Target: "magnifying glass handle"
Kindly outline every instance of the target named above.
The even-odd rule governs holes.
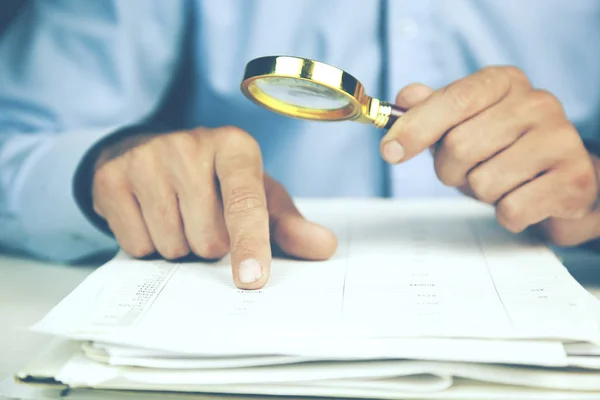
[[[385,130],[389,130],[399,117],[403,115],[405,111],[400,107],[394,104],[391,103],[385,104],[390,107],[390,112],[387,123],[384,127]]]

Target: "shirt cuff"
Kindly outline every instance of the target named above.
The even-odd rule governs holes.
[[[42,258],[66,262],[72,262],[99,253],[118,249],[115,240],[99,230],[88,220],[77,204],[72,191],[74,178],[83,154],[116,129],[102,129],[93,131],[81,131],[58,134],[42,150],[39,157],[28,172],[20,197],[20,204],[23,227],[27,233],[25,247],[27,251]]]

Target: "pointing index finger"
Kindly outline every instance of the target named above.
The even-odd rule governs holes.
[[[234,279],[238,287],[245,289],[256,289],[262,287],[268,280],[271,258],[268,210],[263,180],[262,160],[258,146],[247,133],[234,130],[233,133],[224,131],[219,134],[225,137],[215,156],[215,170],[220,186],[223,203],[224,216],[231,244],[231,256]]]

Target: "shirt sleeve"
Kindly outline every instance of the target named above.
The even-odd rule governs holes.
[[[0,247],[59,262],[70,262],[116,248],[115,240],[90,221],[78,205],[73,192],[75,175],[84,156],[98,143],[121,128],[138,124],[156,113],[177,71],[186,23],[185,1],[172,0],[112,0],[92,1],[70,0],[30,1],[0,37]]]

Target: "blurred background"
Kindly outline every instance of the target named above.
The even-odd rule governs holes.
[[[20,8],[25,4],[27,0],[0,0],[0,36],[10,21],[11,21],[15,14],[17,14]]]

